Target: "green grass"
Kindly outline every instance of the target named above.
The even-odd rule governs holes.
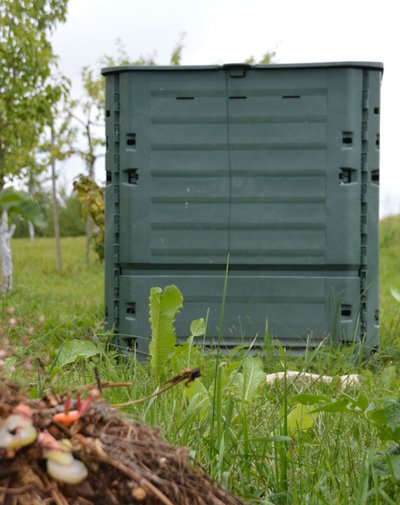
[[[183,367],[201,366],[203,377],[188,387],[180,385],[156,398],[125,410],[140,420],[160,428],[164,436],[170,441],[190,448],[192,453],[214,478],[226,484],[235,492],[253,503],[266,504],[400,504],[400,489],[396,478],[378,476],[370,469],[375,452],[392,446],[397,437],[384,442],[377,426],[363,413],[322,412],[309,430],[291,432],[286,413],[294,408],[293,398],[300,390],[294,385],[280,384],[270,388],[262,384],[247,399],[240,390],[238,378],[243,371],[244,356],[239,353],[234,357],[205,355],[187,343],[171,363],[166,373],[173,375]],[[2,298],[2,326],[16,348],[15,355],[8,364],[14,379],[27,385],[36,396],[49,387],[65,390],[80,384],[94,382],[94,370],[96,366],[104,380],[130,380],[132,387],[106,390],[106,397],[112,403],[146,396],[160,385],[148,365],[125,359],[119,361],[109,345],[109,337],[102,329],[103,307],[103,267],[94,261],[88,269],[84,261],[84,238],[62,240],[65,265],[61,273],[55,269],[54,243],[51,239],[17,240],[13,242],[15,273],[15,287],[13,293]],[[400,217],[385,219],[381,224],[381,350],[367,362],[355,363],[351,348],[343,348],[310,354],[306,358],[294,360],[278,349],[278,358],[269,352],[263,357],[264,371],[279,371],[286,367],[336,375],[357,372],[363,376],[360,388],[346,390],[350,398],[365,398],[370,407],[383,404],[386,398],[399,398],[400,374],[400,332],[399,327],[400,305],[389,292],[392,287],[400,291],[400,270],[397,265],[400,254]],[[77,340],[96,345],[96,356],[85,359],[85,350],[71,349],[77,358],[67,365],[62,365],[68,344]],[[304,391],[323,394],[333,399],[341,396],[336,383],[327,385],[318,383],[307,387]],[[23,318],[10,325],[9,306],[15,307],[17,316]],[[400,412],[394,411],[391,418],[393,423],[400,421]],[[45,322],[40,322],[40,315],[45,315]]]
[[[400,348],[400,304],[396,303],[391,293],[392,288],[396,289],[400,292],[400,270],[399,266],[400,250],[400,216],[392,216],[381,221],[380,232],[380,296],[381,318],[381,337],[383,348],[387,347],[391,348],[393,347]]]

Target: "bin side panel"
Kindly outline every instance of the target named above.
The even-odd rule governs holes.
[[[357,334],[357,317],[359,306],[359,279],[355,276],[330,278],[299,275],[285,276],[268,276],[260,274],[256,276],[242,275],[231,275],[228,281],[228,291],[225,303],[224,317],[222,333],[222,344],[226,349],[242,343],[249,344],[257,336],[257,347],[261,347],[267,327],[272,338],[278,338],[283,346],[304,348],[308,345],[318,345],[327,336],[335,342],[354,340]],[[208,318],[207,336],[204,342],[208,345],[216,344],[224,283],[224,277],[220,275],[208,275],[200,272],[196,275],[185,275],[181,274],[156,276],[152,275],[122,275],[121,280],[121,336],[127,338],[136,337],[139,352],[147,354],[150,335],[148,316],[148,295],[150,288],[155,286],[164,287],[172,283],[178,285],[184,296],[184,307],[176,320],[176,333],[179,340],[183,341],[188,337],[192,320],[202,317]],[[135,309],[134,315],[131,309],[134,305]],[[199,337],[198,344],[204,340]]]
[[[226,116],[225,82],[224,73],[215,71],[202,73],[148,72],[124,74],[126,99],[121,127],[122,138],[131,143],[126,145],[121,161],[122,179],[121,193],[122,237],[121,264],[225,264],[228,252],[229,173],[227,147],[228,143]],[[137,178],[132,182],[132,170],[136,170]]]

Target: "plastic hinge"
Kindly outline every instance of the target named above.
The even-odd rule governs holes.
[[[367,160],[367,153],[362,153],[361,163],[362,165],[362,170],[366,170]]]
[[[120,140],[120,126],[119,124],[115,124],[114,126],[115,142],[119,142]]]
[[[114,255],[115,263],[119,263],[120,253],[120,246],[116,244],[114,246]]]
[[[120,199],[120,190],[119,185],[114,185],[114,198],[116,203],[119,203]]]
[[[369,91],[368,89],[364,89],[363,91],[362,98],[362,106],[364,110],[367,110],[369,105]]]
[[[114,218],[114,227],[115,233],[119,233],[120,229],[120,217],[119,215],[115,215]]]
[[[119,154],[115,154],[114,157],[114,172],[119,172],[120,168],[120,158]]]
[[[367,201],[367,184],[362,184],[361,187],[361,201],[362,203],[366,203]]]
[[[114,105],[115,111],[117,111],[118,112],[120,108],[120,97],[119,93],[114,93]]]
[[[368,139],[368,124],[365,120],[362,124],[362,139],[363,141],[367,141]]]

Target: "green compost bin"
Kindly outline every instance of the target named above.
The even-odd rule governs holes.
[[[379,346],[378,276],[378,229],[380,88],[383,65],[372,61],[311,64],[151,67],[129,66],[102,69],[106,80],[106,190],[105,287],[106,327],[115,331],[117,345],[146,356],[150,337],[148,301],[150,287],[176,284],[184,295],[184,307],[176,321],[177,339],[187,339],[191,321],[209,315],[205,344],[216,342],[228,259],[229,269],[222,330],[222,346],[229,348],[255,340],[255,346],[262,346],[266,330],[285,347],[300,351],[329,339],[335,343],[361,341],[370,349]]]

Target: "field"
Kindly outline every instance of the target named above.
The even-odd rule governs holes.
[[[13,293],[1,298],[2,327],[15,347],[13,355],[6,359],[5,373],[26,386],[34,396],[40,396],[47,389],[65,390],[77,385],[95,382],[95,369],[103,380],[131,382],[131,387],[106,389],[106,397],[113,404],[143,397],[153,392],[184,367],[201,367],[202,376],[187,387],[180,384],[155,398],[123,410],[141,421],[159,427],[166,440],[190,448],[191,453],[216,480],[223,483],[249,503],[270,504],[400,504],[400,457],[396,448],[400,442],[400,304],[390,291],[400,291],[400,217],[382,220],[380,265],[381,279],[381,348],[372,358],[361,355],[354,349],[326,349],[314,352],[301,359],[290,358],[272,342],[267,342],[262,358],[250,357],[239,351],[228,356],[216,353],[206,356],[188,342],[167,363],[162,373],[156,373],[149,365],[118,357],[102,327],[103,307],[103,267],[94,260],[88,268],[84,263],[84,238],[62,239],[62,250],[65,262],[62,272],[55,268],[54,242],[49,239],[18,239],[13,242],[15,276]],[[303,370],[335,376],[352,373],[361,375],[360,385],[342,388],[337,379],[326,385],[318,381],[302,386],[299,381],[292,384],[285,380],[271,387],[265,384],[265,372]]]

